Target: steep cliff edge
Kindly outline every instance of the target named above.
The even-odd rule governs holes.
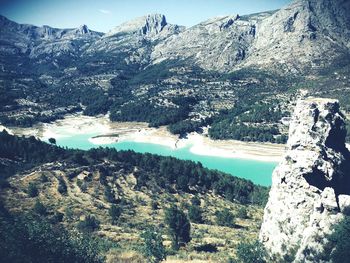
[[[339,104],[336,100],[310,98],[297,103],[289,132],[288,148],[283,160],[275,170],[273,174],[273,181],[268,202],[265,208],[263,222],[260,234],[260,238],[270,254],[277,257],[286,257],[295,262],[318,262],[322,258],[323,248],[327,242],[327,236],[331,231],[331,227],[342,219],[345,213],[349,213],[350,201],[350,154],[345,145],[346,132],[343,115],[339,110]]]

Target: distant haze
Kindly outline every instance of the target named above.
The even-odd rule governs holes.
[[[231,14],[238,14],[242,15],[278,9],[288,4],[291,0],[248,0],[244,1],[230,0],[171,0],[167,1],[161,0],[90,0],[74,0],[70,1],[60,0],[0,0],[0,14],[19,23],[33,24],[38,26],[47,25],[60,28],[74,28],[86,23],[90,28],[97,31],[106,32],[112,28],[128,20],[147,14],[156,13],[160,13],[165,15],[170,23],[182,25],[189,27],[212,17]]]

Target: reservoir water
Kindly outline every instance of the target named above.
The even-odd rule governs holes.
[[[136,152],[144,153],[146,152],[166,156],[172,156],[180,159],[191,160],[197,162],[201,162],[206,168],[214,169],[231,174],[235,176],[248,179],[254,182],[254,183],[266,186],[270,186],[272,181],[271,178],[273,170],[278,164],[275,162],[266,162],[246,159],[215,157],[195,154],[190,151],[191,146],[176,149],[158,144],[136,142],[132,141],[123,141],[115,143],[100,145],[104,147],[112,147],[118,150],[133,150]],[[88,134],[80,134],[66,137],[57,138],[57,145],[70,148],[76,148],[86,150],[100,146],[90,142],[88,139],[94,135]]]

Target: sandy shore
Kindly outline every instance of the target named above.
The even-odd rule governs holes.
[[[89,141],[97,145],[104,145],[119,141],[131,141],[158,144],[173,148],[190,147],[190,151],[198,155],[215,156],[230,158],[238,158],[277,162],[281,160],[286,146],[268,143],[256,143],[244,142],[233,140],[212,140],[204,135],[193,133],[189,134],[187,138],[181,139],[167,131],[166,127],[154,128],[149,128],[146,123],[125,122],[119,123],[110,122],[107,116],[95,117],[83,116],[79,114],[74,114],[68,116],[64,119],[48,124],[40,124],[30,128],[11,128],[7,130],[12,133],[18,135],[33,135],[44,140],[52,137],[57,139],[79,134],[88,134],[92,136]]]

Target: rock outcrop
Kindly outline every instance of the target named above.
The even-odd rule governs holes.
[[[109,37],[117,35],[121,35],[125,37],[126,34],[131,34],[137,37],[143,37],[148,39],[152,39],[165,37],[178,33],[185,28],[180,26],[170,24],[166,21],[166,17],[161,14],[151,14],[149,15],[143,16],[126,22],[114,28],[104,35],[105,37]]]
[[[337,100],[309,98],[298,102],[291,123],[289,133],[288,148],[284,158],[273,173],[273,180],[268,202],[265,209],[260,235],[261,240],[271,255],[282,258],[287,256],[295,262],[319,262],[324,246],[327,242],[327,236],[332,230],[332,226],[341,220],[345,213],[349,213],[350,197],[350,154],[345,145],[346,132],[343,115],[339,110],[339,104]]]

